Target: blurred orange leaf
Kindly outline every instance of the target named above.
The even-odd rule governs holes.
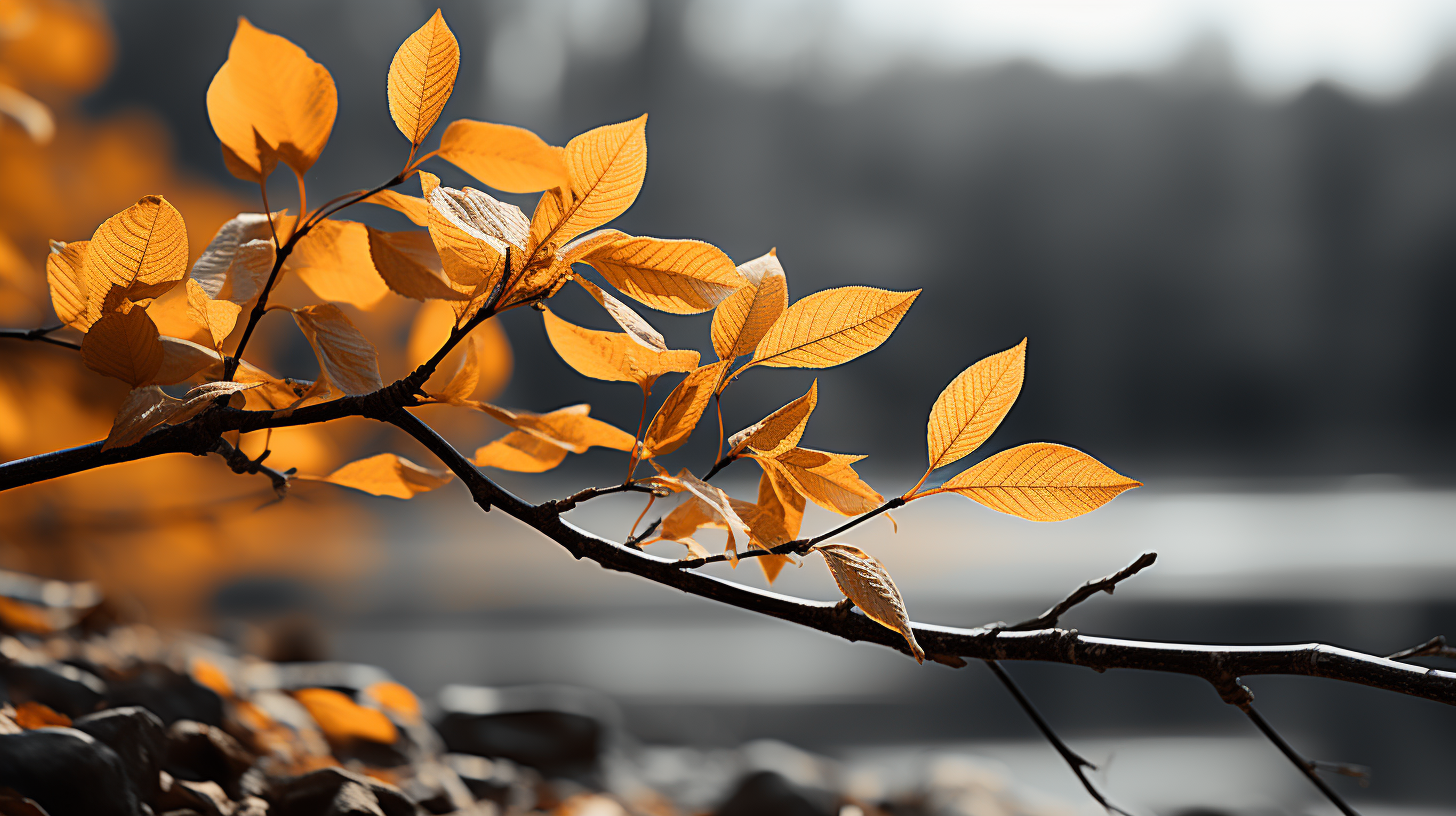
[[[543,472],[559,465],[568,453],[567,449],[544,439],[540,436],[522,431],[514,431],[476,450],[474,459],[475,465],[519,472]]]
[[[293,695],[305,708],[331,743],[342,744],[354,739],[361,739],[384,744],[392,744],[397,737],[397,729],[383,712],[359,705],[346,695],[333,689],[317,688],[305,688],[294,691]]]
[[[383,453],[346,464],[324,477],[298,476],[303,478],[326,482],[359,490],[374,495],[408,499],[420,493],[431,491],[448,483],[454,476],[447,470],[439,470],[423,467],[394,453]]]

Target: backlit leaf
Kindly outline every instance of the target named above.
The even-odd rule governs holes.
[[[646,164],[645,115],[631,121],[597,128],[574,138],[566,145],[564,158],[570,185],[542,195],[531,221],[531,249],[533,254],[548,246],[561,247],[578,235],[606,223],[627,210],[635,200],[645,178]]]
[[[84,260],[89,241],[68,242],[51,241],[51,251],[46,260],[46,272],[52,305],[61,322],[84,333],[99,318],[98,304],[92,305],[88,299],[84,268]]]
[[[159,369],[152,377],[152,382],[162,385],[170,385],[179,383],[212,366],[217,365],[216,376],[221,377],[222,356],[215,350],[184,339],[166,336],[161,336],[160,341],[163,351],[162,362]]]
[[[535,435],[520,431],[513,431],[505,436],[477,449],[474,459],[475,465],[519,472],[543,472],[559,465],[568,453],[566,449]]]
[[[197,325],[208,332],[215,348],[220,348],[223,341],[233,330],[241,309],[238,304],[225,300],[212,300],[197,281],[190,278],[186,282],[188,315]]]
[[[189,390],[178,403],[175,411],[165,421],[174,424],[180,424],[202,412],[219,397],[263,387],[263,382],[239,382],[221,381],[201,384]]]
[[[414,144],[420,144],[438,119],[453,89],[460,62],[460,48],[438,9],[433,16],[401,45],[394,57],[388,73],[388,99],[391,116],[402,134]]]
[[[382,711],[360,705],[341,692],[325,688],[305,688],[294,691],[293,695],[305,708],[331,743],[338,745],[346,744],[355,738],[383,744],[392,744],[398,736],[397,728]]]
[[[292,311],[295,321],[314,349],[321,370],[335,386],[348,395],[357,396],[381,389],[383,385],[378,369],[376,350],[335,304],[319,304]]]
[[[180,281],[187,271],[188,246],[186,228],[180,213],[161,196],[148,195],[127,209],[109,218],[97,228],[86,248],[83,269],[88,300],[101,313],[115,310],[123,299],[134,301],[157,297]]]
[[[439,470],[423,467],[405,458],[392,453],[384,453],[352,462],[343,466],[324,477],[305,477],[359,490],[374,495],[408,499],[420,493],[431,491],[449,482],[454,476],[447,470]]]
[[[591,265],[619,290],[649,307],[677,314],[701,313],[715,307],[747,283],[739,274],[731,259],[718,248],[700,241],[634,237],[613,230],[602,233],[602,238],[594,238],[590,250],[580,256],[580,261]]]
[[[523,251],[529,241],[530,222],[518,207],[498,200],[482,191],[467,187],[460,189],[438,186],[428,194],[427,201],[455,221]]]
[[[1096,509],[1126,490],[1141,486],[1140,482],[1122,476],[1081,451],[1053,443],[1029,443],[993,455],[944,483],[940,490],[957,492],[995,510],[1035,521],[1057,521],[1073,518]]]
[[[102,446],[102,450],[128,446],[140,440],[149,430],[162,424],[180,407],[181,401],[171,397],[155,385],[134,388],[128,395],[117,413],[110,431]]]
[[[320,222],[301,238],[284,264],[284,270],[297,275],[316,295],[325,300],[348,303],[362,309],[370,309],[389,293],[389,288],[374,267],[368,230],[362,223],[327,219]]]
[[[989,437],[1007,414],[1019,394],[1024,379],[1026,342],[1025,338],[1017,346],[979,361],[958,375],[940,394],[931,411],[927,427],[927,444],[930,469],[935,469],[951,463],[971,453]]]
[[[467,400],[475,391],[481,375],[480,333],[473,332],[462,340],[459,346],[464,349],[460,365],[442,389],[434,396],[449,401]]]
[[[530,193],[569,185],[564,158],[564,149],[547,144],[530,131],[514,126],[467,120],[457,120],[448,126],[442,138],[439,155],[473,176],[487,186],[510,193]]]
[[[779,474],[803,496],[824,508],[846,516],[855,516],[874,510],[884,502],[884,498],[861,480],[851,465],[864,457],[824,452],[801,448],[794,448],[773,458],[757,457],[762,464],[778,468]]]
[[[775,367],[826,368],[848,362],[878,347],[889,337],[920,292],[895,292],[858,286],[828,290],[811,295],[791,306],[767,332],[758,346],[750,364]]]
[[[784,272],[776,257],[776,252],[772,250],[767,254],[739,266],[738,271],[748,283],[723,300],[715,310],[711,327],[711,338],[715,352],[720,359],[734,359],[740,356],[753,353],[762,339],[787,308],[788,291]]]
[[[687,375],[668,396],[654,417],[645,434],[643,458],[650,458],[670,453],[685,443],[698,423],[713,394],[714,389],[728,363],[721,361],[697,369]]]
[[[589,416],[590,406],[585,404],[569,406],[543,414],[516,409],[505,409],[488,403],[462,400],[459,404],[476,409],[517,430],[529,433],[573,453],[585,453],[592,445],[623,451],[632,451],[636,441],[634,436],[607,423]]]
[[[273,213],[274,226],[270,227],[268,215],[263,213],[241,213],[224,224],[192,267],[190,277],[198,282],[210,298],[231,301],[243,306],[257,296],[271,271],[276,249],[273,240],[273,228],[279,229],[280,237],[290,229],[293,219],[283,212]]]
[[[508,244],[492,233],[498,226],[489,221],[475,222],[470,211],[466,210],[439,187],[429,194],[429,232],[442,263],[443,270],[451,281],[464,287],[462,291],[472,296],[479,289],[489,290],[505,271],[505,255]]]
[[[686,372],[696,368],[700,357],[698,352],[690,350],[676,350],[658,351],[645,346],[625,333],[596,331],[579,327],[558,318],[548,308],[543,313],[547,333],[552,345],[565,362],[580,373],[591,378],[612,381],[635,382],[647,390],[660,375],[670,372]]]
[[[329,137],[337,110],[337,94],[330,73],[301,49],[284,38],[258,29],[241,16],[227,59],[212,80],[206,96],[209,118],[220,141],[252,174],[241,172],[234,165],[228,168],[244,180],[259,181],[265,165],[260,152],[254,131],[301,177],[321,154]]]
[[[81,352],[85,365],[93,371],[122,380],[133,386],[149,384],[161,368],[163,357],[163,348],[156,325],[142,308],[123,301],[122,310],[104,314],[90,329],[82,340]]]
[[[426,393],[441,393],[462,368],[468,347],[474,348],[478,363],[478,381],[472,392],[456,398],[463,399],[473,396],[487,399],[502,391],[512,375],[513,361],[510,343],[499,320],[490,320],[472,330],[471,334],[444,358],[423,387]],[[455,318],[449,305],[440,301],[430,301],[421,306],[413,322],[407,346],[407,371],[412,371],[432,357],[447,340],[455,323]]]
[[[583,278],[575,278],[578,282],[608,313],[620,327],[641,344],[659,351],[667,351],[667,345],[664,337],[643,318],[628,306],[590,281]]]
[[[817,378],[804,396],[786,405],[753,426],[735,435],[728,440],[730,455],[736,455],[745,450],[751,450],[760,455],[771,458],[786,452],[795,447],[801,439],[809,419],[817,404]]]
[[[405,215],[410,221],[419,226],[429,226],[429,217],[428,213],[430,206],[424,198],[406,195],[393,190],[382,190],[369,197],[366,201],[392,209]]]
[[[741,540],[747,542],[752,538],[747,526],[734,508],[731,498],[721,489],[698,479],[684,468],[675,476],[659,475],[656,480],[675,492],[687,491],[693,496],[703,501],[706,507],[725,528],[728,532],[726,550],[731,555],[736,554],[736,541]],[[730,558],[736,564],[737,558]],[[659,474],[663,473],[659,467]]]
[[[843,544],[829,543],[816,545],[813,549],[823,556],[840,590],[869,618],[903,635],[917,662],[923,662],[924,652],[915,639],[903,600],[891,577],[879,561],[859,548]]]
[[[468,294],[455,289],[444,272],[438,253],[428,232],[410,231],[385,233],[368,226],[367,233],[372,265],[389,288],[398,294],[417,300],[443,299],[460,300],[468,298]]]

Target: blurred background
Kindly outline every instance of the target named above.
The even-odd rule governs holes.
[[[459,80],[444,117],[516,123],[559,145],[586,129],[648,113],[649,175],[636,205],[613,225],[634,234],[707,239],[741,263],[776,247],[794,298],[849,283],[925,291],[891,341],[868,357],[831,371],[754,370],[723,401],[730,434],[820,383],[805,446],[868,455],[859,472],[887,496],[914,484],[923,465],[925,415],[941,388],[968,364],[1029,337],[1026,388],[987,452],[1038,439],[1070,443],[1148,485],[1081,520],[1036,526],[942,495],[845,536],[888,564],[916,620],[955,625],[1022,619],[1153,549],[1157,566],[1063,621],[1087,633],[1202,642],[1322,641],[1384,655],[1449,630],[1456,614],[1456,356],[1456,6],[1438,2],[869,2],[865,0],[526,0],[441,4],[463,50]],[[948,751],[1006,762],[1010,777],[1088,813],[1097,809],[985,669],[918,666],[877,647],[845,644],[583,564],[496,512],[482,517],[457,484],[406,503],[307,484],[279,504],[214,460],[138,464],[16,492],[0,512],[0,566],[98,583],[136,616],[203,629],[270,655],[376,664],[432,701],[444,686],[558,684],[591,689],[635,740],[707,751],[768,738],[883,768]],[[257,208],[256,191],[226,174],[203,100],[240,15],[299,44],[333,73],[340,101],[331,143],[306,180],[315,201],[390,177],[409,150],[390,122],[383,85],[393,51],[436,7],[406,0],[101,3],[89,27],[30,51],[0,48],[3,77],[53,107],[57,137],[41,149],[10,121],[0,122],[4,324],[50,324],[42,270],[46,238],[76,240],[144,193],[163,192],[187,217],[194,256],[228,216]],[[1121,804],[1169,812],[1197,805],[1266,812],[1318,810],[1312,788],[1206,686],[1184,678],[1027,665],[1010,669]],[[1262,712],[1310,757],[1372,766],[1372,784],[1334,783],[1373,813],[1447,810],[1456,714],[1439,705],[1319,680],[1252,679]],[[57,348],[0,348],[0,451],[6,459],[103,437],[123,393]],[[633,387],[580,378],[549,349],[537,314],[523,309],[503,317],[516,372],[493,402],[539,412],[586,400],[596,415],[631,430],[639,407]],[[391,449],[430,465],[423,451],[363,421],[274,434],[269,464],[322,474],[358,456]],[[537,501],[620,478],[622,454],[598,449],[544,475],[500,474],[507,487]],[[386,379],[401,374],[414,305],[392,295],[348,313],[376,333]],[[310,379],[316,369],[305,341],[280,321],[256,345],[275,373]],[[503,433],[485,417],[439,406],[421,413],[467,451]],[[574,511],[574,522],[621,539],[643,502],[615,496]],[[649,314],[674,347],[708,349],[708,318]],[[773,588],[823,600],[839,594],[814,561],[784,574]],[[570,320],[606,329],[600,309],[573,288],[552,304]],[[702,473],[713,459],[711,434],[701,432],[674,459]],[[751,499],[758,473],[746,464],[724,472],[728,492]],[[410,226],[394,212],[359,206],[349,216],[396,231]],[[455,187],[474,182],[438,159],[426,166]],[[804,531],[827,529],[834,519],[811,508]],[[756,569],[721,572],[763,586]]]

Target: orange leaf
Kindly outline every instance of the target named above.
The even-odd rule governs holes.
[[[569,185],[563,149],[549,145],[530,131],[514,126],[467,120],[457,120],[448,126],[442,138],[439,155],[462,169],[489,187],[511,193],[531,193]]]
[[[478,380],[472,392],[455,397],[456,402],[474,396],[489,398],[504,388],[512,374],[513,363],[510,343],[499,320],[490,320],[475,328],[470,335],[444,358],[422,388],[426,393],[441,394],[460,371],[470,347],[476,350]],[[454,325],[454,315],[448,304],[438,301],[428,301],[420,308],[412,325],[407,346],[407,363],[411,371],[431,358],[447,340]]]
[[[514,431],[476,450],[474,461],[475,465],[519,472],[543,472],[559,465],[568,453],[567,449],[546,440],[539,436],[522,431]]]
[[[759,344],[749,365],[766,365],[772,367],[826,368],[850,361],[878,347],[889,337],[920,292],[894,292],[866,287],[852,286],[816,293],[792,305],[768,331]]]
[[[152,376],[152,382],[161,385],[172,385],[183,381],[215,364],[219,367],[216,376],[221,376],[221,356],[216,350],[182,339],[163,335],[160,339],[163,351],[162,361],[159,370]]]
[[[958,375],[942,392],[934,403],[927,427],[927,442],[930,471],[949,464],[973,452],[991,435],[1007,414],[1020,392],[1024,378],[1026,343],[1024,338],[1017,346],[979,361]]]
[[[66,727],[72,725],[72,720],[64,714],[55,711],[42,703],[31,701],[25,701],[16,706],[15,712],[12,718],[17,725],[24,729],[31,730],[49,727]]]
[[[700,313],[715,307],[747,283],[725,253],[710,244],[692,240],[673,240],[630,236],[613,229],[592,237],[589,250],[581,254],[579,260],[593,266],[617,289],[647,306],[671,313],[684,314]]]
[[[438,9],[433,16],[401,45],[394,56],[388,75],[388,99],[391,116],[402,134],[415,145],[420,144],[438,119],[454,87],[460,61],[460,48],[455,38]]]
[[[198,282],[210,298],[230,301],[243,306],[257,296],[269,276],[275,259],[274,228],[282,235],[288,231],[293,220],[283,212],[273,213],[274,226],[270,227],[268,214],[259,213],[241,213],[223,225],[192,267],[190,277]]]
[[[317,688],[305,688],[294,691],[293,695],[305,708],[331,743],[342,744],[354,739],[361,739],[390,745],[397,737],[397,729],[384,713],[374,709],[360,706],[346,695],[333,689]]]
[[[388,294],[389,288],[374,267],[368,230],[362,223],[329,219],[320,222],[301,238],[284,264],[284,269],[297,275],[316,294],[325,300],[348,303],[362,309],[370,309]]]
[[[188,242],[185,224],[178,210],[160,196],[148,195],[131,207],[109,218],[97,228],[86,248],[83,270],[88,301],[99,313],[114,311],[123,300],[138,301],[160,295],[180,281],[187,271]]]
[[[728,440],[729,456],[736,456],[748,448],[760,455],[771,458],[786,452],[796,446],[802,437],[808,421],[817,404],[817,378],[804,396],[786,405],[756,424],[736,434]]]
[[[238,393],[263,386],[264,382],[241,382],[222,381],[204,383],[194,387],[185,394],[173,413],[165,420],[172,424],[180,424],[205,410],[219,397]]]
[[[454,288],[443,270],[439,255],[428,232],[412,231],[388,233],[367,226],[369,249],[373,266],[388,288],[403,296],[422,301],[432,299],[459,300],[468,299],[469,295]]]
[[[760,481],[757,505],[762,513],[772,517],[783,531],[786,541],[795,539],[799,536],[806,505],[804,497],[771,465],[764,465]],[[784,566],[794,561],[789,557],[782,555],[770,555],[757,558],[768,581],[772,583]]]
[[[624,333],[596,331],[579,327],[558,318],[547,308],[543,315],[548,336],[553,346],[565,362],[580,373],[591,378],[612,381],[634,382],[647,390],[660,375],[670,372],[686,372],[696,368],[700,357],[699,352],[688,350],[659,351],[646,346]]]
[[[936,492],[954,491],[995,510],[1035,521],[1057,521],[1069,519],[1094,510],[1128,489],[1139,487],[1141,483],[1122,476],[1081,451],[1051,443],[1030,443],[995,454],[944,483]]]
[[[102,450],[128,446],[140,440],[150,430],[164,423],[181,406],[181,401],[171,397],[154,385],[134,388],[128,395],[117,413],[110,431],[102,446]]]
[[[419,226],[429,226],[429,205],[424,198],[406,195],[393,190],[382,190],[369,197],[366,201],[392,209],[405,215],[410,221]]]
[[[531,222],[531,251],[533,255],[546,246],[560,247],[579,235],[606,223],[627,210],[635,200],[645,178],[646,166],[645,115],[631,121],[597,128],[574,138],[566,145],[564,158],[570,185],[546,193],[539,201]]]
[[[88,300],[86,283],[83,273],[85,253],[90,241],[77,241],[69,242],[51,241],[51,251],[47,258],[46,267],[47,280],[53,307],[61,322],[84,333],[99,316]]]
[[[337,110],[337,92],[329,72],[288,39],[258,29],[241,16],[227,59],[212,80],[206,96],[209,117],[218,138],[239,164],[230,163],[229,169],[244,180],[259,181],[264,175],[266,157],[259,147],[260,139],[301,177],[317,159],[328,140]]]
[[[241,309],[240,305],[231,301],[211,299],[196,280],[190,278],[186,281],[187,297],[187,314],[192,321],[209,333],[215,348],[220,348],[223,341],[233,330]]]
[[[903,635],[917,662],[923,662],[924,652],[915,639],[902,597],[889,574],[877,559],[860,549],[849,545],[830,543],[817,545],[813,549],[823,555],[838,587],[867,617]]]
[[[196,656],[190,663],[190,672],[194,680],[225,698],[232,697],[234,693],[234,687],[227,674],[212,662]]]
[[[682,469],[676,476],[666,476],[664,471],[659,467],[659,475],[654,480],[676,492],[686,491],[704,503],[706,508],[728,532],[726,550],[730,555],[730,559],[736,567],[736,541],[740,538],[746,542],[751,540],[751,534],[746,524],[734,508],[732,499],[721,489],[698,479],[686,469]]]
[[[408,499],[420,493],[431,491],[448,483],[454,477],[449,471],[426,468],[394,453],[383,453],[346,464],[324,477],[299,476],[359,490],[374,495]]]
[[[720,303],[714,313],[711,329],[711,338],[715,352],[720,359],[735,359],[740,356],[753,353],[762,339],[787,308],[787,284],[783,269],[777,260],[775,251],[771,250],[768,254],[739,266],[738,273],[749,282]]]
[[[419,699],[411,690],[399,683],[392,681],[380,681],[371,684],[363,690],[363,694],[377,702],[382,709],[409,721],[419,721],[422,715],[422,709]]]
[[[106,314],[93,325],[82,340],[81,351],[85,365],[93,371],[116,378],[135,386],[149,384],[161,368],[164,352],[156,326],[144,309],[123,301],[122,310]]]
[[[530,223],[520,209],[514,205],[502,202],[479,190],[467,187],[462,189],[438,186],[426,196],[429,203],[458,224],[463,225],[507,244],[523,252],[529,240]],[[518,258],[516,264],[523,262],[525,258]]]
[[[660,351],[667,351],[667,345],[664,337],[649,323],[628,306],[590,281],[583,278],[576,278],[577,282],[603,307],[619,326],[641,344]]]
[[[506,409],[487,403],[467,400],[457,403],[478,410],[508,426],[535,436],[573,453],[585,453],[592,445],[623,451],[631,451],[636,441],[633,435],[602,421],[589,416],[590,405],[582,404],[564,407],[542,415],[518,409]]]
[[[363,336],[338,307],[332,304],[319,304],[292,311],[295,321],[314,349],[321,371],[346,394],[357,396],[381,389],[383,385],[378,369],[376,352],[372,344]]]
[[[861,480],[851,465],[864,457],[824,452],[801,448],[794,448],[773,458],[757,457],[764,465],[778,468],[780,474],[803,496],[828,510],[847,516],[859,515],[875,509],[884,503],[884,498]]]
[[[670,453],[685,443],[698,423],[713,394],[713,390],[729,363],[724,361],[697,368],[689,374],[672,391],[657,412],[647,430],[644,440],[643,458],[652,458]]]

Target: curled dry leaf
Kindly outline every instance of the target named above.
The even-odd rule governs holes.
[[[739,266],[737,271],[749,283],[733,293],[717,306],[711,323],[711,339],[715,352],[720,359],[730,360],[754,352],[762,339],[787,308],[788,291],[785,274],[776,256],[776,251],[772,250],[765,255]]]
[[[381,389],[383,385],[378,369],[376,350],[335,304],[319,304],[292,311],[295,321],[313,348],[321,370],[331,383],[348,395],[357,396]]]
[[[930,471],[949,464],[973,452],[991,435],[1007,414],[1018,396],[1023,383],[1027,340],[1023,339],[1017,346],[985,358],[966,369],[945,388],[934,403],[927,426],[927,445]]]
[[[178,403],[174,412],[165,420],[172,424],[179,424],[188,420],[200,413],[219,397],[239,393],[264,386],[263,382],[235,382],[226,381],[203,383],[189,390]]]
[[[439,156],[459,167],[489,187],[511,193],[531,193],[570,185],[564,161],[564,149],[547,144],[532,132],[519,127],[469,120],[457,120],[448,126],[442,138]]]
[[[645,116],[631,121],[600,127],[571,139],[565,149],[564,158],[569,184],[547,192],[540,199],[530,224],[531,252],[535,254],[548,247],[561,247],[577,236],[606,223],[627,210],[635,200],[645,178],[646,164]]]
[[[856,516],[876,509],[884,502],[884,498],[861,480],[851,465],[865,457],[861,456],[831,453],[802,448],[793,448],[773,458],[756,457],[765,468],[777,468],[776,476],[781,477],[803,496],[824,508],[846,516]]]
[[[811,295],[791,306],[768,331],[759,344],[749,365],[763,365],[775,367],[826,368],[848,362],[878,347],[889,337],[921,291],[895,292],[867,287],[853,286],[829,290]]]
[[[817,404],[817,378],[806,394],[781,408],[758,423],[736,434],[728,440],[729,456],[737,456],[747,450],[768,458],[773,458],[794,448],[802,437],[809,419]]]
[[[138,441],[151,429],[165,422],[182,402],[168,395],[155,385],[136,387],[130,392],[117,413],[109,433],[102,446],[102,450],[128,446]]]
[[[471,188],[457,189],[437,185],[426,197],[429,203],[456,223],[496,239],[524,252],[529,239],[530,222],[518,207],[498,200],[479,190]]]
[[[1096,509],[1128,489],[1139,487],[1141,483],[1118,474],[1087,454],[1072,448],[1052,443],[1029,443],[993,455],[944,483],[939,490],[957,492],[995,510],[1035,521],[1058,521],[1073,518]]]
[[[255,28],[246,18],[241,17],[226,60],[213,79],[206,93],[207,110],[213,127],[222,144],[226,164],[236,177],[256,182],[265,178],[270,148],[301,177],[315,162],[328,140],[337,110],[337,93],[330,73],[287,39]]]
[[[625,333],[596,331],[579,327],[564,321],[546,308],[543,313],[547,334],[553,347],[566,363],[585,376],[608,381],[635,382],[647,391],[661,374],[672,372],[687,372],[697,367],[700,356],[696,350],[672,350],[660,351],[646,347]]]
[[[357,738],[383,744],[392,744],[398,736],[397,728],[382,711],[360,705],[341,692],[325,688],[305,688],[294,691],[293,695],[304,707],[330,742],[336,745],[344,745]]]
[[[262,213],[241,213],[224,224],[191,268],[190,278],[198,282],[209,297],[245,305],[258,295],[272,269],[276,250],[273,240],[273,230],[277,229],[281,237],[290,230],[293,219],[281,211],[273,214],[273,226],[269,222],[269,215]]]
[[[388,75],[388,101],[391,115],[400,132],[415,145],[421,144],[438,119],[454,87],[460,62],[460,49],[457,41],[438,9],[433,16],[401,45],[393,58]]]
[[[496,236],[484,231],[493,228],[488,223],[473,223],[468,217],[470,213],[457,207],[453,199],[436,188],[426,197],[431,206],[429,212],[429,231],[447,277],[472,299],[480,291],[488,291],[505,272],[505,257],[508,244]]]
[[[473,462],[477,465],[519,472],[543,472],[559,465],[568,453],[567,449],[540,437],[523,431],[513,431],[505,436],[477,449]]]
[[[327,219],[318,223],[298,242],[284,264],[284,270],[295,274],[317,295],[324,300],[348,303],[362,309],[371,309],[388,294],[389,288],[375,268],[368,231],[362,223]]]
[[[89,301],[84,273],[84,261],[89,240],[68,242],[50,241],[51,251],[46,260],[46,272],[51,301],[58,318],[66,325],[82,332],[86,332],[99,317],[98,304],[93,304]]]
[[[629,236],[614,229],[591,236],[577,259],[597,269],[614,287],[645,305],[663,311],[680,314],[700,313],[714,308],[747,283],[726,254],[713,245],[693,240],[676,240]]]
[[[468,292],[462,292],[453,287],[449,278],[445,275],[438,253],[428,232],[410,231],[387,233],[366,226],[372,265],[389,289],[403,296],[421,301],[434,299],[463,300],[470,298]]]
[[[82,340],[81,353],[85,365],[93,371],[122,380],[135,387],[151,383],[162,366],[164,351],[156,325],[143,308],[124,300],[121,309],[104,315],[92,326]]]
[[[916,640],[901,596],[890,575],[879,561],[861,549],[846,544],[828,543],[816,545],[813,549],[822,555],[842,593],[854,603],[867,617],[903,635],[911,652],[918,662],[923,662],[925,653]]]
[[[189,278],[186,282],[187,298],[187,314],[192,321],[208,333],[215,348],[220,348],[223,341],[234,328],[241,309],[239,304],[225,300],[212,300],[197,281]]]
[[[448,483],[454,476],[447,470],[439,470],[423,467],[394,453],[382,453],[346,464],[324,477],[303,476],[299,477],[356,489],[374,495],[408,499],[420,493],[431,491]]]
[[[543,414],[516,409],[507,409],[482,402],[466,400],[456,404],[478,410],[512,428],[531,434],[573,453],[585,453],[590,447],[597,446],[624,451],[631,451],[636,441],[634,436],[603,421],[589,416],[590,406],[586,404],[568,406]]]
[[[578,282],[608,313],[627,334],[643,345],[658,351],[668,351],[665,339],[654,327],[627,305],[585,278],[575,278]]]
[[[87,246],[84,257],[83,274],[89,304],[99,314],[116,310],[123,300],[139,301],[161,295],[182,279],[187,270],[188,244],[185,224],[179,212],[161,196],[149,195],[125,210],[109,218],[98,227]]]
[[[698,423],[713,394],[713,390],[729,363],[721,361],[694,370],[685,377],[668,396],[654,417],[645,434],[642,458],[648,459],[670,453],[685,443]]]
[[[659,473],[653,481],[675,492],[686,491],[703,502],[705,507],[728,532],[726,548],[732,562],[736,565],[736,544],[738,540],[751,541],[751,534],[746,524],[734,508],[731,498],[721,489],[698,479],[684,468],[675,476],[669,476],[659,467]]]

